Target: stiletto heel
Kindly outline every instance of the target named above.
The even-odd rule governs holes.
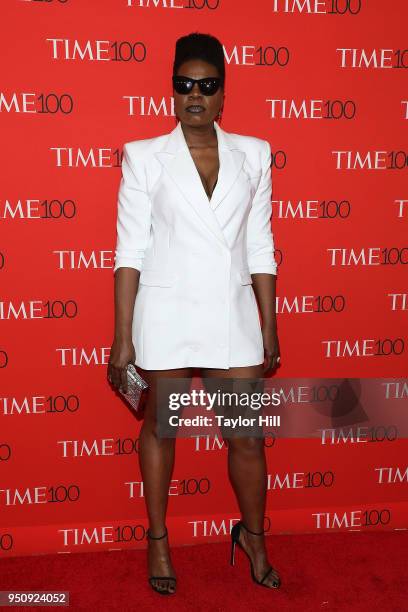
[[[174,594],[177,591],[173,590],[169,590],[169,587],[174,585],[175,588],[176,584],[176,578],[169,576],[150,576],[148,580],[152,588],[157,592],[161,594],[166,595]],[[156,537],[151,535],[150,531],[151,530],[147,529],[146,534],[146,538],[153,540],[158,540],[162,539],[168,535],[167,526],[163,535]],[[167,588],[162,589],[152,582],[156,580],[167,580]]]
[[[230,563],[233,567],[235,560],[235,541],[232,541],[231,546],[231,550]]]
[[[235,549],[236,544],[241,548],[248,558],[250,562],[251,572],[251,576],[254,582],[259,585],[270,589],[269,585],[265,584],[266,579],[274,569],[272,566],[269,568],[261,580],[258,580],[255,576],[252,561],[249,554],[243,547],[239,540],[241,527],[253,535],[261,536],[265,533],[264,531],[260,532],[254,532],[248,529],[242,521],[241,519],[232,527],[231,532],[231,556],[230,561],[231,565],[234,565]],[[281,584],[280,578],[274,581],[272,588],[279,588]]]

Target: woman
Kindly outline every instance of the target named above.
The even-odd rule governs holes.
[[[221,43],[210,35],[193,33],[177,40],[173,71],[173,89],[175,114],[179,122],[169,134],[125,144],[118,201],[117,246],[115,253],[115,333],[108,369],[108,378],[115,388],[126,387],[126,365],[134,362],[150,386],[140,438],[140,467],[143,479],[149,526],[147,531],[149,579],[152,588],[162,594],[175,593],[176,578],[170,555],[166,524],[168,493],[174,461],[175,439],[158,438],[156,413],[157,383],[161,377],[190,379],[198,367],[203,378],[261,378],[280,361],[275,309],[276,266],[271,228],[271,155],[269,143],[261,139],[226,132],[217,124],[223,108],[225,75],[224,55]],[[280,578],[268,561],[263,528],[266,494],[266,462],[262,438],[243,437],[228,440],[228,470],[242,516],[231,532],[232,548],[237,544],[249,557],[253,581],[266,587],[278,588]],[[261,311],[262,327],[259,318],[257,302]]]

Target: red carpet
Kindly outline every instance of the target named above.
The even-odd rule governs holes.
[[[211,544],[188,547],[173,548],[172,557],[178,576],[178,593],[172,596],[164,596],[154,593],[146,581],[145,551],[128,551],[23,557],[0,560],[0,590],[70,590],[71,609],[93,610],[97,612],[105,610],[132,610],[145,611],[163,609],[171,611],[195,610],[202,611],[297,611],[336,610],[404,612],[408,610],[407,591],[408,531],[404,532],[344,533],[317,535],[276,536],[267,538],[270,560],[281,573],[282,585],[280,590],[267,589],[255,585],[250,578],[248,561],[241,550],[236,550],[236,567],[229,566],[229,548],[227,544]]]

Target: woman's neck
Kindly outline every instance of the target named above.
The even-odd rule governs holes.
[[[187,144],[189,148],[202,148],[216,146],[217,144],[217,135],[212,121],[210,124],[201,126],[192,126],[181,123],[181,127]]]

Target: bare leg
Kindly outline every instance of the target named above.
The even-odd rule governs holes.
[[[169,486],[174,465],[175,449],[175,438],[162,438],[157,435],[157,383],[160,378],[190,378],[190,382],[180,381],[177,385],[177,390],[181,385],[180,392],[188,391],[191,383],[192,368],[165,370],[144,370],[139,368],[141,374],[149,385],[148,395],[145,410],[144,418],[139,440],[139,461],[144,487],[144,493],[149,525],[149,533],[155,537],[160,536],[165,533]],[[150,576],[170,576],[175,577],[174,569],[171,562],[168,537],[157,540],[148,538],[148,567]],[[158,580],[154,582],[160,589],[174,591],[174,581]]]
[[[241,513],[243,522],[250,530],[258,533],[263,531],[266,502],[267,478],[266,462],[263,438],[250,437],[228,438],[228,467],[229,477],[236,496]],[[253,563],[255,577],[260,581],[271,566],[268,560],[264,536],[250,534],[244,529],[240,530],[240,542],[249,555]],[[234,368],[228,370],[201,368],[202,377],[214,378],[216,388],[216,378],[263,378],[263,364],[254,366]],[[279,580],[279,574],[273,570],[265,580],[264,584],[271,587]]]

